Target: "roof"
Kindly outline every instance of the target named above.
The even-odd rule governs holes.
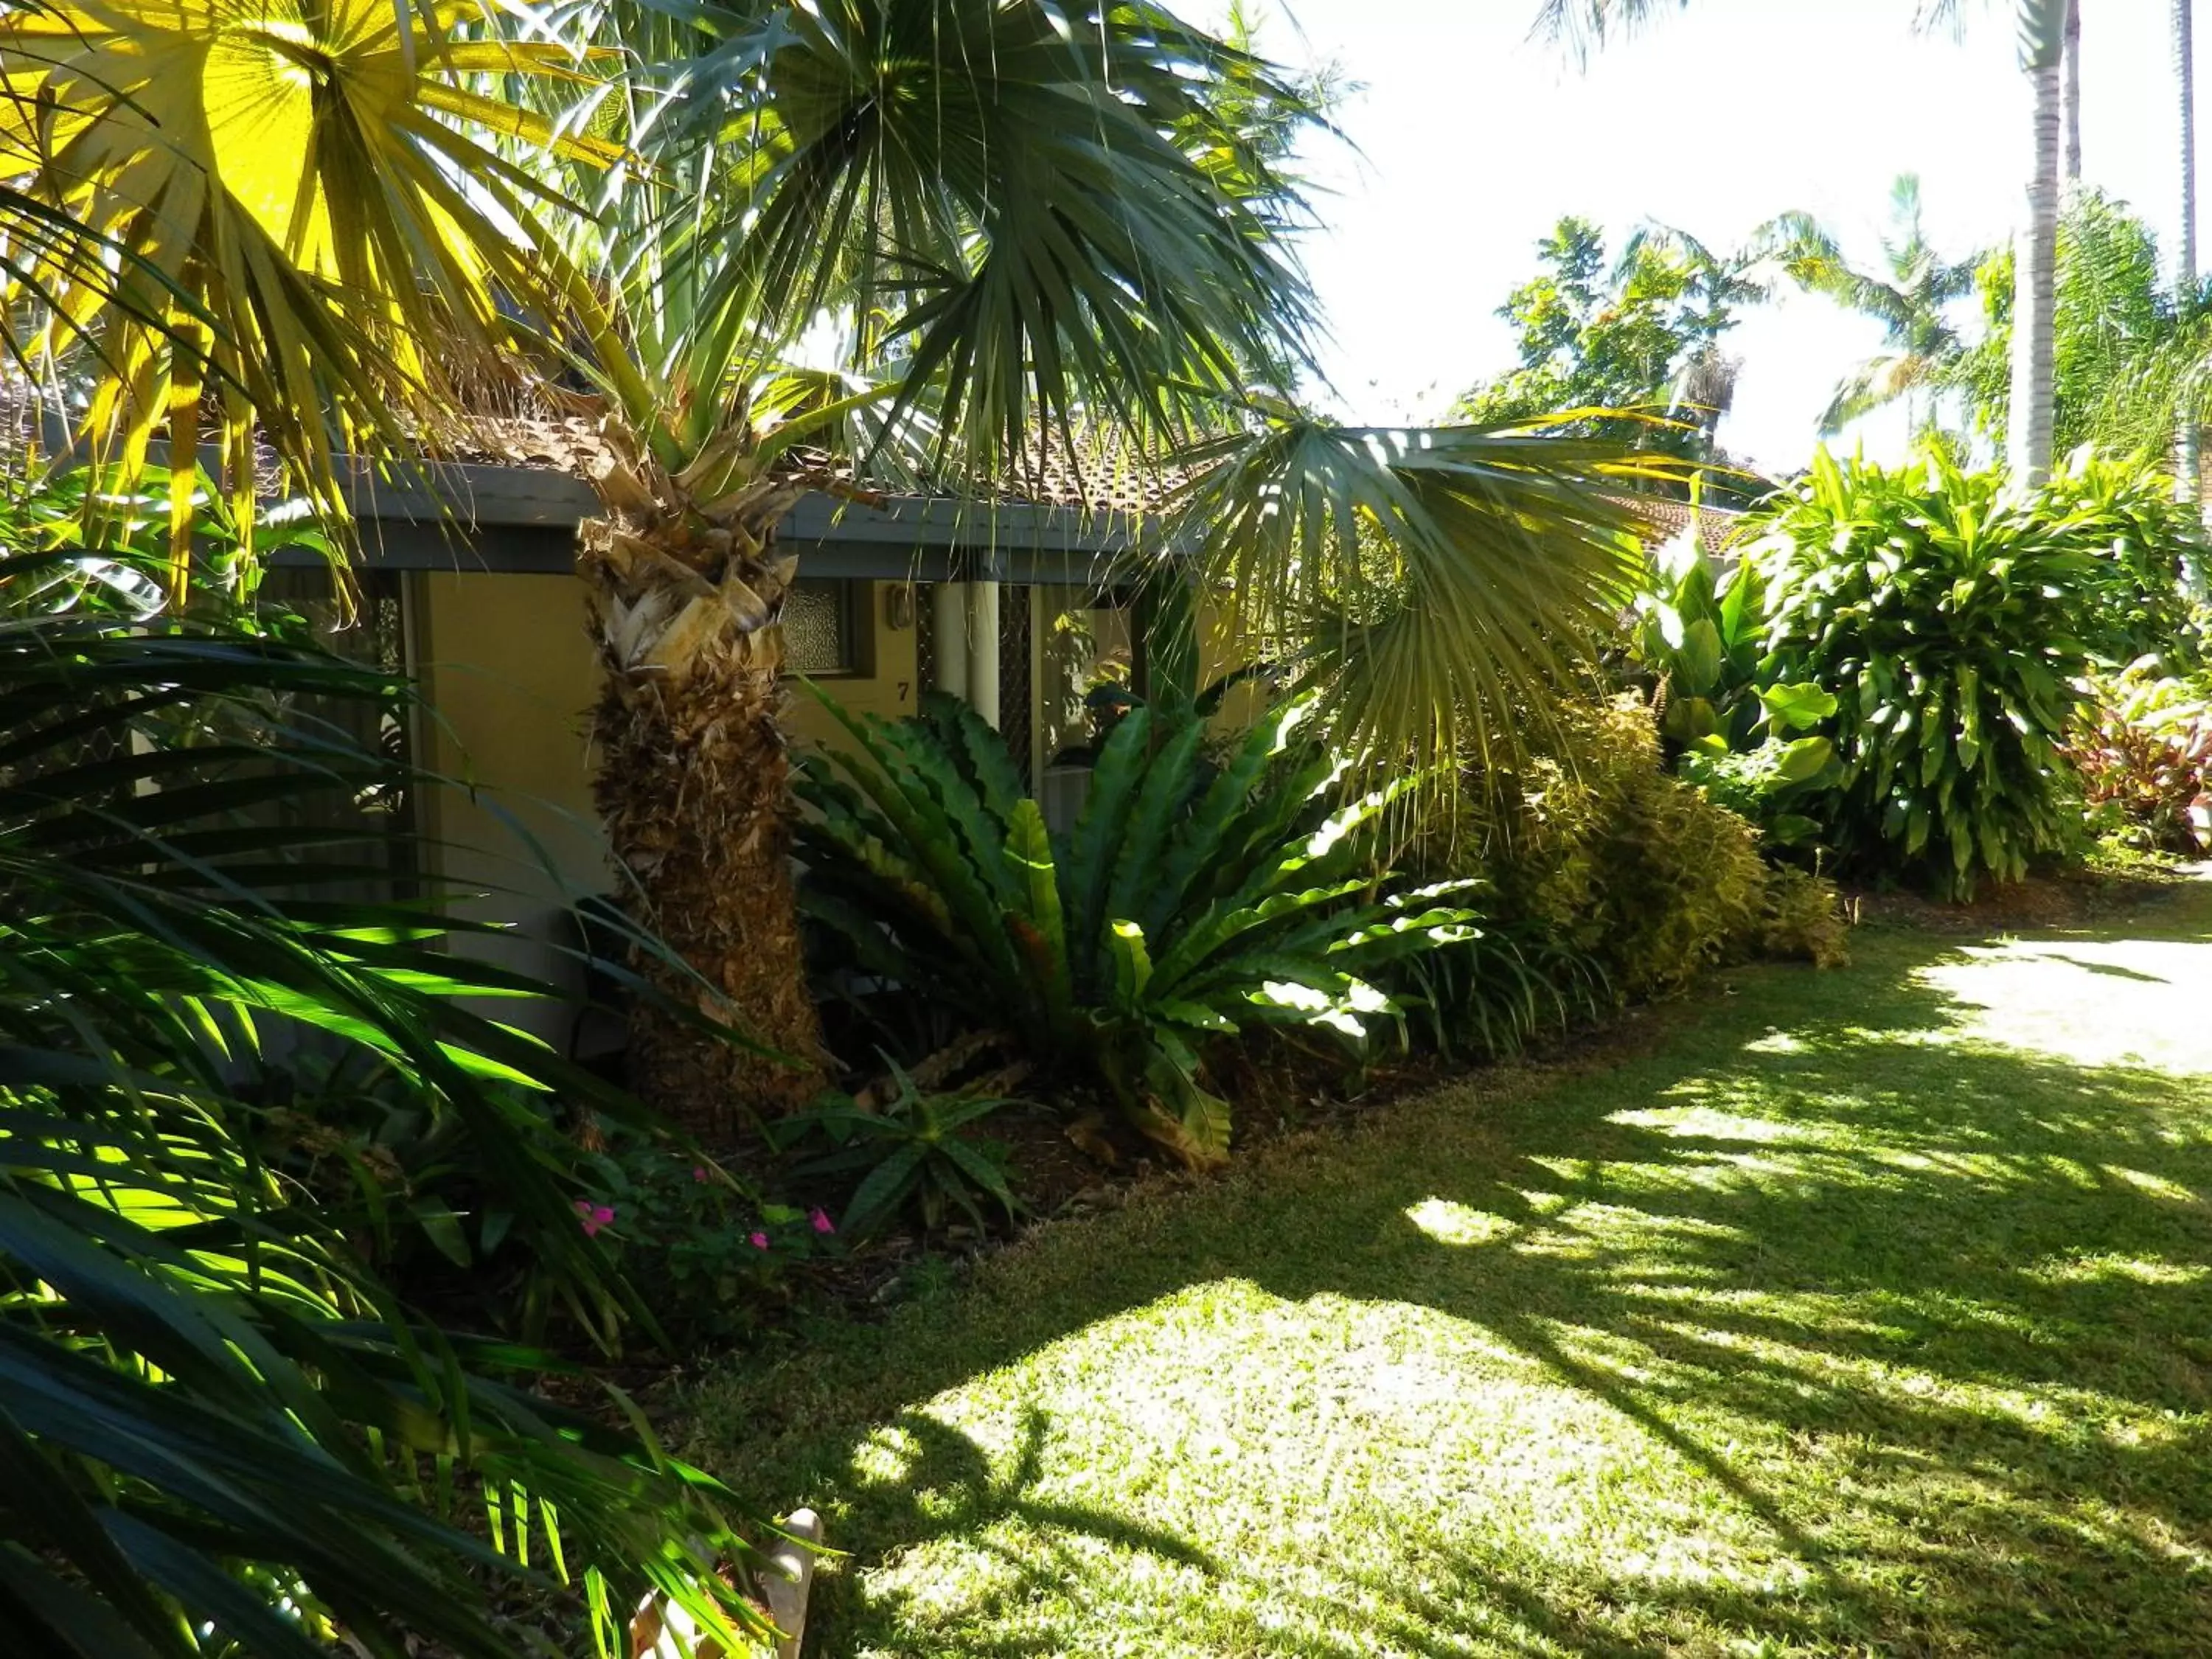
[[[1078,434],[1073,442],[1039,443],[1011,464],[1000,478],[978,488],[937,489],[890,477],[860,481],[862,488],[890,496],[928,500],[1023,503],[1077,512],[1152,515],[1164,513],[1173,496],[1192,477],[1188,470],[1143,460],[1125,444],[1106,435]],[[444,458],[455,463],[543,469],[589,484],[614,461],[616,451],[602,434],[599,424],[586,416],[533,412],[475,417],[461,441],[443,446]],[[789,453],[794,470],[826,472],[836,465],[828,452],[796,448]]]
[[[1729,552],[1729,544],[1744,516],[1740,511],[1664,498],[1638,495],[1613,498],[1643,520],[1648,530],[1647,541],[1659,543],[1670,542],[1689,532],[1694,523],[1702,550],[1710,556],[1721,556]]]

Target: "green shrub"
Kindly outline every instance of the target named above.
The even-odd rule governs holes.
[[[1771,868],[1762,899],[1757,933],[1757,954],[1775,960],[1803,960],[1822,969],[1843,965],[1848,961],[1847,927],[1834,886],[1826,879],[1791,865]]]
[[[2177,500],[2173,477],[2161,469],[2138,462],[2111,459],[2086,451],[2071,457],[2055,472],[2037,499],[2039,514],[2094,560],[2079,631],[2090,651],[2108,665],[2121,665],[2150,655],[2176,672],[2203,660],[2203,639],[2185,591],[2184,570],[2212,562],[2212,545],[2197,508]]]
[[[699,1152],[621,1124],[599,1125],[601,1145],[583,1159],[582,1194],[574,1202],[579,1220],[629,1282],[653,1286],[657,1321],[678,1352],[738,1340],[757,1334],[790,1304],[795,1267],[833,1252],[838,1243],[826,1215],[795,1206],[770,1202]]]
[[[2081,630],[2096,609],[2103,568],[2083,547],[2081,523],[2047,513],[2035,499],[2008,491],[1994,475],[1964,473],[1933,451],[1899,470],[1819,455],[1808,477],[1765,507],[1761,560],[1771,611],[1768,676],[1777,682],[1810,681],[1834,695],[1838,707],[1828,726],[1841,768],[1836,787],[1814,798],[1824,838],[1849,871],[1919,874],[1955,897],[1969,895],[1978,878],[2019,878],[2035,858],[2066,846],[2072,805],[2058,741],[2069,726],[2090,657]]]
[[[1472,782],[1467,799],[1480,822],[1455,850],[1431,846],[1431,869],[1474,860],[1495,884],[1500,915],[1537,923],[1562,942],[1595,959],[1620,994],[1638,999],[1677,992],[1708,965],[1749,954],[1759,935],[1769,874],[1755,828],[1662,768],[1657,732],[1641,699],[1631,693],[1605,705],[1567,705],[1559,712],[1554,738],[1512,772]]]
[[[2148,657],[2116,673],[2100,674],[2068,739],[2067,753],[2078,773],[2094,827],[2106,827],[2118,840],[2136,849],[2196,854],[2212,849],[2212,675],[2190,682],[2160,674],[2156,659]]]
[[[1541,921],[1493,920],[1489,915],[1467,927],[1468,938],[1411,956],[1387,966],[1379,981],[1407,1012],[1411,1036],[1445,1058],[1500,1059],[1516,1054],[1540,1036],[1599,1018],[1617,999],[1604,969],[1593,955],[1561,940]],[[1483,902],[1471,895],[1462,902]]]
[[[1679,747],[1705,744],[1723,753],[1750,745],[1764,714],[1757,699],[1766,623],[1762,579],[1754,563],[1738,558],[1717,573],[1695,536],[1684,535],[1658,549],[1637,599],[1627,643],[1629,654],[1649,680],[1652,708],[1662,738]]]
[[[1398,1014],[1369,975],[1380,963],[1455,937],[1468,918],[1432,890],[1377,898],[1368,867],[1372,830],[1398,788],[1337,805],[1340,763],[1296,736],[1304,704],[1269,715],[1219,768],[1202,759],[1203,723],[1135,707],[1102,746],[1081,817],[1070,835],[1048,834],[1040,806],[1024,795],[1003,740],[962,703],[935,697],[914,721],[858,720],[823,696],[857,746],[838,756],[807,756],[795,787],[811,810],[800,831],[804,909],[846,952],[851,967],[954,1012],[974,1030],[1003,1030],[1047,1074],[1105,1085],[1139,1128],[1194,1165],[1218,1162],[1230,1144],[1229,1106],[1208,1087],[1205,1046],[1255,1023],[1304,1025],[1358,1041]]]
[[[623,1098],[518,1031],[473,1011],[471,998],[550,994],[525,979],[460,963],[437,942],[469,927],[428,907],[349,897],[364,872],[357,848],[299,821],[319,796],[406,782],[383,757],[266,723],[260,712],[301,700],[391,697],[386,677],[230,625],[98,610],[113,562],[69,576],[54,560],[0,561],[0,1413],[9,1474],[0,1511],[0,1592],[11,1650],[77,1656],[311,1652],[341,1636],[364,1652],[441,1651],[503,1659],[530,1639],[495,1604],[569,1585],[570,1607],[611,1649],[641,1594],[665,1589],[735,1649],[758,1621],[720,1567],[750,1559],[712,1481],[639,1437],[527,1391],[550,1356],[441,1330],[401,1303],[299,1183],[258,1154],[279,1041],[374,1055],[446,1115],[581,1304],[648,1310],[611,1272],[562,1176],[515,1127],[508,1090],[634,1113]]]

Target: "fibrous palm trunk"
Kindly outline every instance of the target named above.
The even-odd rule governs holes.
[[[631,1019],[631,1082],[643,1097],[695,1133],[720,1133],[748,1112],[783,1110],[807,1102],[821,1086],[821,1030],[805,977],[790,858],[787,745],[779,720],[780,615],[797,562],[774,551],[774,528],[801,487],[760,480],[702,503],[648,462],[632,462],[600,481],[609,515],[586,526],[580,567],[587,581],[605,685],[593,725],[599,760],[596,800],[635,917],[678,952],[704,984],[651,961],[645,970],[665,992],[784,1055],[781,1062],[750,1052],[646,1004]]]
[[[2022,68],[2031,82],[2033,117],[2033,166],[2027,192],[2027,219],[2016,242],[2016,289],[2008,459],[2014,481],[2030,488],[2043,482],[2049,471],[2053,439],[2057,231],[2059,210],[2063,21],[2069,0],[2021,0]]]

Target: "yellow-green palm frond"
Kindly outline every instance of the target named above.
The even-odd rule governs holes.
[[[568,160],[605,164],[621,154],[482,90],[527,77],[590,78],[581,55],[501,38],[496,16],[465,6],[414,9],[386,0],[71,0],[0,19],[0,182],[62,212],[130,258],[88,269],[85,261],[34,259],[8,284],[7,299],[40,313],[41,349],[90,375],[82,434],[97,456],[131,471],[165,435],[172,465],[189,465],[204,437],[221,436],[231,491],[250,493],[256,429],[325,515],[343,520],[342,456],[399,453],[441,430],[449,367],[483,361],[512,343],[509,317],[568,291],[573,278],[541,220],[560,201],[495,150],[501,141],[533,145]],[[190,525],[180,507],[174,538],[179,580]]]
[[[1340,741],[1376,765],[1429,767],[1455,757],[1484,760],[1518,752],[1522,725],[1544,714],[1589,659],[1589,648],[1620,616],[1644,564],[1632,505],[1613,491],[1686,475],[1676,461],[1528,427],[1359,428],[1336,426],[1287,408],[1265,411],[1253,428],[1188,458],[1206,467],[1179,501],[1176,526],[1200,552],[1208,590],[1222,596],[1237,630],[1293,659],[1304,682],[1324,689]]]

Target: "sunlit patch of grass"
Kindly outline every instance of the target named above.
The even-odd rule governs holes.
[[[1581,1075],[1500,1073],[1387,1111],[1362,1134],[1260,1158],[1218,1182],[1054,1226],[880,1324],[831,1325],[789,1358],[735,1367],[696,1401],[695,1451],[763,1504],[815,1503],[850,1556],[821,1582],[816,1652],[841,1655],[1285,1655],[2201,1654],[2212,1572],[2212,1054],[2191,1058],[2204,1032],[2158,1030],[2172,1012],[2131,974],[2193,972],[2212,939],[2212,890],[2197,888],[2155,921],[2158,938],[2019,941],[1961,951],[1905,933],[1863,933],[1852,970],[1746,972],[1642,1057]]]
[[[1480,1211],[1454,1200],[1431,1197],[1407,1208],[1405,1215],[1421,1231],[1441,1243],[1466,1246],[1487,1244],[1511,1236],[1517,1224],[1504,1217]]]

